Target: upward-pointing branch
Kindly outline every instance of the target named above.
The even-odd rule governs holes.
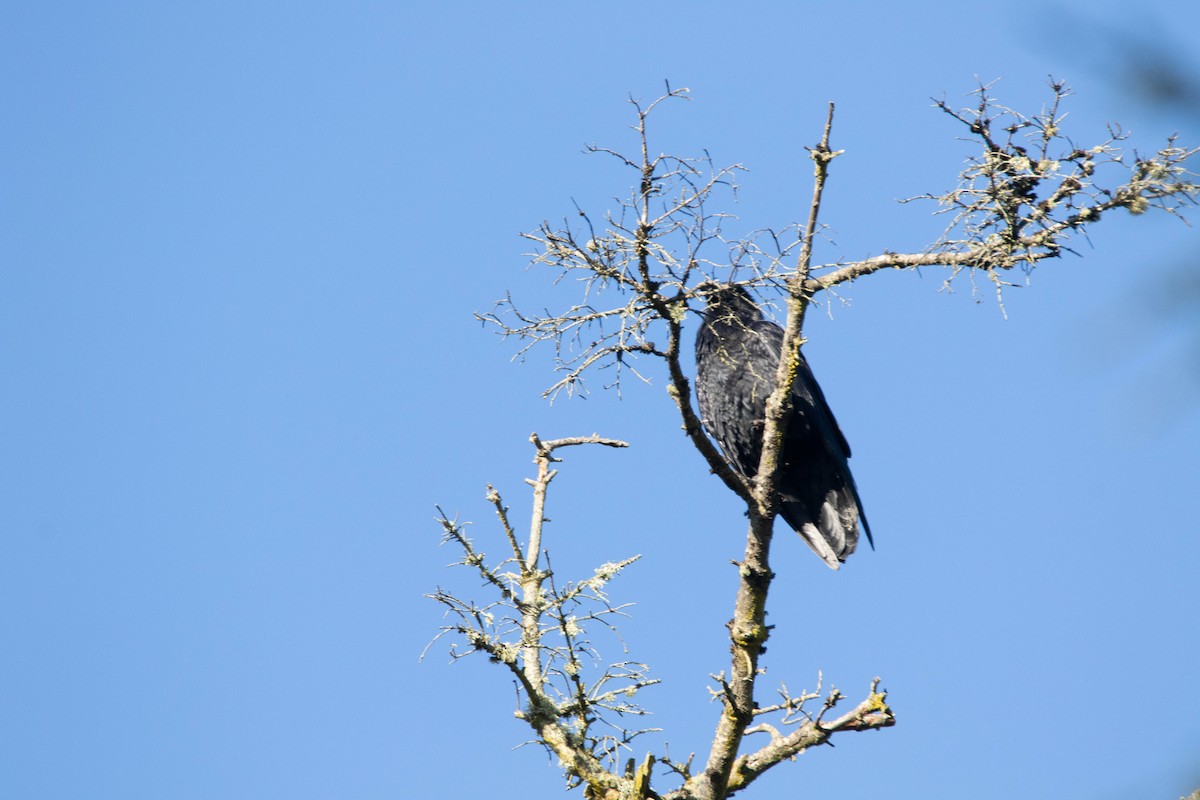
[[[793,408],[790,400],[797,374],[801,327],[807,298],[802,292],[811,260],[812,241],[818,222],[821,198],[830,161],[838,154],[828,148],[834,107],[831,103],[821,143],[809,151],[816,167],[813,194],[797,272],[789,281],[791,296],[781,360],[776,374],[775,387],[766,403],[763,450],[753,487],[753,503],[749,504],[750,521],[745,554],[739,569],[740,582],[730,629],[732,656],[730,676],[721,694],[724,706],[704,773],[695,779],[695,796],[704,800],[722,800],[727,796],[731,778],[743,737],[754,719],[755,691],[759,660],[770,632],[765,620],[767,599],[773,575],[768,561],[774,518],[778,508],[777,487],[782,440]]]

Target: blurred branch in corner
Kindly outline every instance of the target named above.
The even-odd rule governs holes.
[[[1069,33],[1053,42],[1054,49],[1069,48],[1067,52],[1116,95],[1139,106],[1137,110],[1164,122],[1169,132],[1179,132],[1182,147],[1200,146],[1200,27],[1175,25],[1170,7],[1164,4],[1158,15],[1144,14],[1135,25],[1117,25],[1097,15],[1088,16],[1059,5],[1058,16],[1064,23],[1054,29]],[[1159,263],[1150,282],[1138,282],[1153,289],[1140,295],[1146,299],[1127,305],[1121,312],[1136,319],[1137,340],[1131,343],[1140,358],[1146,356],[1154,362],[1149,368],[1152,393],[1176,396],[1166,400],[1176,414],[1200,406],[1200,229],[1200,211],[1183,212],[1193,227],[1183,246],[1172,252],[1146,252],[1149,257]],[[1087,85],[1081,78],[1076,85]]]

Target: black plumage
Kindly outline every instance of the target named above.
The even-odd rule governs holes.
[[[696,338],[697,392],[702,423],[721,448],[730,464],[745,477],[755,477],[761,454],[766,400],[773,388],[785,331],[778,325],[766,319],[743,287],[710,283],[700,286],[708,305]],[[780,515],[833,570],[856,549],[860,519],[869,542],[873,540],[848,463],[850,449],[805,358],[801,352],[792,397],[793,410],[783,442],[779,479]]]

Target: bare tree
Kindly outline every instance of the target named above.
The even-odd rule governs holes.
[[[1000,299],[1013,274],[1070,251],[1072,239],[1115,209],[1141,214],[1155,208],[1173,214],[1197,199],[1198,188],[1184,164],[1195,152],[1170,141],[1150,157],[1123,151],[1124,132],[1113,128],[1107,141],[1085,148],[1071,141],[1061,128],[1067,86],[1052,81],[1050,103],[1036,115],[1026,116],[996,103],[984,85],[968,109],[934,102],[978,146],[952,190],[915,199],[932,200],[949,221],[943,234],[921,252],[886,252],[860,261],[813,264],[813,242],[819,232],[822,195],[832,161],[841,153],[831,146],[832,104],[819,143],[808,151],[815,167],[812,194],[805,223],[740,237],[726,236],[727,214],[713,207],[734,185],[741,166],[716,167],[711,159],[652,154],[647,125],[661,103],[686,98],[687,89],[674,89],[647,105],[632,100],[640,152],[629,155],[598,146],[591,151],[612,156],[636,175],[632,193],[600,219],[576,207],[574,221],[544,225],[525,236],[538,246],[532,262],[551,268],[557,280],[578,279],[578,300],[560,312],[526,312],[509,296],[481,318],[522,343],[520,355],[541,344],[553,348],[558,377],[544,393],[549,398],[584,390],[587,378],[610,368],[614,388],[646,359],[666,362],[668,393],[676,405],[687,436],[711,469],[746,505],[749,522],[730,631],[732,659],[727,669],[713,675],[713,694],[720,704],[709,753],[700,766],[634,750],[642,708],[635,702],[639,691],[655,683],[642,662],[604,660],[595,636],[615,628],[624,608],[607,596],[607,583],[637,558],[605,565],[573,584],[556,582],[543,536],[544,508],[559,449],[582,444],[627,445],[597,436],[544,441],[533,435],[537,467],[528,540],[520,540],[498,491],[487,487],[508,551],[501,561],[489,562],[455,519],[441,515],[442,531],[464,554],[459,563],[480,574],[493,597],[484,603],[463,599],[441,590],[432,595],[451,616],[442,632],[465,644],[454,657],[480,651],[512,672],[524,696],[518,715],[558,759],[571,785],[584,785],[586,797],[720,800],[748,787],[761,773],[840,733],[887,728],[896,721],[877,678],[851,708],[838,690],[792,693],[782,686],[776,703],[759,700],[759,662],[771,631],[764,618],[773,576],[769,559],[782,438],[788,422],[805,311],[816,295],[887,268],[946,267],[949,282],[965,272],[989,281]],[[788,298],[783,354],[766,408],[761,465],[752,480],[733,470],[703,431],[681,361],[684,325],[698,285],[713,279],[753,288],[780,287]],[[767,743],[748,748],[746,736],[767,733]]]

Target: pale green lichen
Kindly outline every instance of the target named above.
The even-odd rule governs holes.
[[[1139,195],[1127,202],[1126,207],[1130,214],[1139,215],[1145,213],[1151,205],[1148,199]]]

